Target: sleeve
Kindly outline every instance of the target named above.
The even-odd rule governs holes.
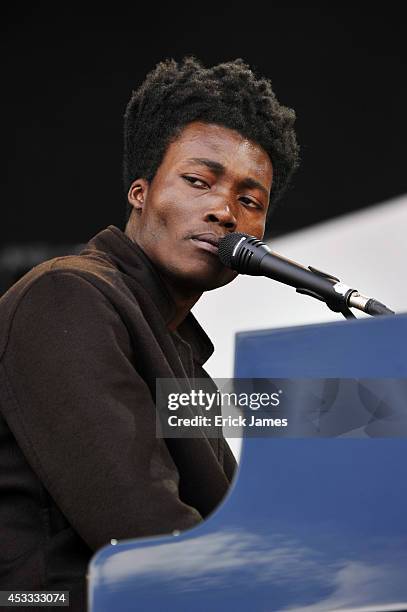
[[[180,500],[178,489],[179,475],[164,440],[156,438],[155,406],[148,387],[136,370],[128,330],[114,307],[101,291],[84,278],[74,273],[60,271],[44,275],[37,280],[22,299],[15,314],[3,363],[9,396],[8,419],[10,426],[27,459],[67,519],[93,551],[111,540],[165,533],[189,528],[203,520],[198,511]]]

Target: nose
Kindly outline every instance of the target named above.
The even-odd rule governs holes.
[[[213,204],[206,212],[205,217],[205,221],[219,224],[229,230],[235,231],[237,224],[237,220],[232,211],[231,207],[227,203],[219,201]]]

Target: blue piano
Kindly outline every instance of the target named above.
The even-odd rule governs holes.
[[[229,493],[219,508],[201,525],[181,534],[123,541],[102,548],[92,558],[89,568],[89,611],[94,612],[160,611],[175,612],[199,611],[270,612],[287,610],[299,612],[326,612],[336,610],[407,610],[407,500],[406,481],[407,441],[405,428],[390,419],[384,408],[393,401],[386,396],[377,409],[390,428],[384,435],[358,422],[334,436],[323,434],[325,413],[319,421],[321,435],[250,437],[244,438],[239,470]],[[296,379],[326,379],[336,384],[339,379],[371,379],[376,388],[396,389],[402,418],[407,412],[407,402],[403,397],[407,376],[407,314],[290,328],[239,333],[236,340],[235,378]]]

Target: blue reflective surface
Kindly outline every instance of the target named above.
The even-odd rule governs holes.
[[[133,610],[206,611],[210,610],[263,611],[291,610],[313,612],[354,608],[371,605],[375,611],[385,604],[394,604],[394,609],[407,609],[407,504],[405,468],[407,445],[406,439],[301,439],[251,438],[245,440],[239,473],[229,494],[219,509],[202,525],[180,535],[125,541],[103,548],[93,557],[90,567],[89,594],[92,611]],[[343,323],[301,329],[312,336],[317,355],[318,334],[324,326],[319,354],[325,358],[314,363],[313,376],[326,376],[325,367],[337,376],[366,376],[366,351],[363,345],[344,361],[339,358],[342,348],[329,341],[330,333],[347,344],[351,327],[363,326],[363,333],[372,343],[377,326],[390,321],[385,342],[400,343],[400,330],[407,330],[407,317],[385,318],[379,321]],[[280,359],[274,369],[271,361],[267,370],[269,376],[299,376],[294,359],[289,360],[289,353],[300,345],[294,329],[289,331],[284,343],[278,338]],[[256,363],[247,347],[241,346],[236,366]],[[407,360],[398,361],[397,370],[386,375],[407,376]],[[275,333],[269,331],[265,349],[273,352]],[[370,361],[383,359],[377,351],[369,356]],[[259,345],[247,334],[248,343],[256,349]],[[240,375],[255,376],[254,367]]]

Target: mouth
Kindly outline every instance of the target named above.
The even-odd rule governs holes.
[[[194,236],[192,236],[191,239],[197,246],[203,249],[213,253],[217,255],[218,253],[218,245],[220,237],[214,234],[210,233],[205,233]]]

